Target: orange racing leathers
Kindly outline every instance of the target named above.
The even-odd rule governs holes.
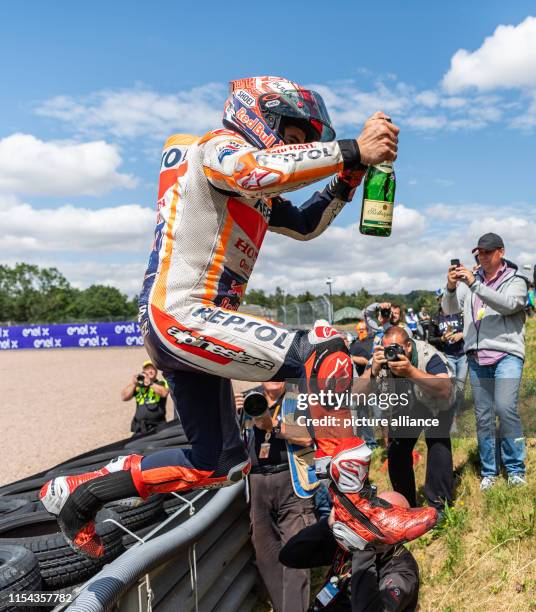
[[[140,301],[140,318],[147,348],[156,364],[163,369],[193,369],[229,378],[257,381],[269,380],[277,375],[298,377],[298,369],[282,368],[297,335],[261,319],[237,312],[267,229],[304,241],[316,237],[326,229],[350,198],[363,175],[363,168],[359,163],[359,150],[354,140],[283,145],[261,150],[255,148],[234,132],[220,128],[201,137],[175,134],[166,142],[162,156],[156,233]],[[299,209],[279,195],[283,192],[294,190],[333,175],[337,175],[324,190],[316,193]]]
[[[72,546],[90,556],[101,557],[105,547],[95,525],[95,512],[107,501],[138,495],[232,484],[249,472],[250,461],[242,441],[235,414],[230,378],[259,381],[301,378],[307,391],[324,390],[346,391],[350,386],[352,364],[342,337],[325,322],[316,322],[312,331],[291,331],[237,311],[267,229],[304,240],[319,235],[340,211],[363,176],[357,144],[352,140],[279,146],[257,150],[232,131],[216,130],[201,138],[177,135],[169,139],[163,151],[155,239],[140,299],[140,319],[147,349],[154,363],[163,370],[191,448],[167,448],[145,456],[133,455],[119,458],[98,471],[74,476],[56,478],[45,484],[39,496],[47,510],[56,515],[63,532]],[[317,456],[325,469],[329,468],[335,496],[336,536],[344,546],[362,548],[376,539],[390,544],[420,536],[436,522],[435,509],[404,510],[369,500],[365,481],[371,452],[359,438],[340,441],[336,436],[324,437],[314,428]],[[295,189],[335,174],[330,184],[297,209],[279,194]],[[311,417],[321,416],[324,406],[309,402]]]
[[[190,451],[162,451],[144,458],[141,465],[145,480],[150,472],[152,485],[164,487],[173,475],[186,469],[215,470],[224,479],[233,465],[242,465],[243,449],[236,424],[230,379],[257,381],[303,379],[309,376],[351,379],[351,362],[342,339],[330,326],[318,325],[311,331],[289,331],[273,323],[237,311],[267,229],[303,240],[311,239],[326,229],[352,195],[365,170],[359,163],[359,150],[354,140],[285,145],[260,150],[253,147],[235,132],[220,128],[202,137],[179,135],[168,138],[162,156],[156,234],[140,300],[140,319],[147,349],[156,365],[164,370],[186,434],[192,446]],[[317,192],[299,209],[278,194],[336,174],[335,178],[321,192]],[[336,433],[324,444],[317,440],[320,454],[327,460],[338,441]],[[323,360],[314,362],[316,345],[323,346]]]

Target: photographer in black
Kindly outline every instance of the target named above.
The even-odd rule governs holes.
[[[169,392],[167,381],[157,379],[158,372],[152,361],[148,360],[143,363],[142,372],[134,375],[131,383],[124,388],[121,393],[121,399],[126,402],[133,398],[136,400],[136,412],[131,424],[131,430],[133,434],[144,433],[149,433],[157,429],[158,425],[166,422],[166,403]]]
[[[333,612],[392,612],[413,611],[417,608],[419,588],[419,572],[417,562],[409,551],[401,544],[394,546],[378,545],[362,551],[347,552],[338,546],[332,531],[333,515],[303,529],[289,540],[280,552],[279,559],[284,565],[295,568],[305,568],[331,565],[323,587],[316,596],[315,601],[308,610],[312,611],[323,610]],[[394,505],[409,507],[407,500],[401,495],[393,491],[378,493],[378,497]]]
[[[381,345],[375,348],[371,361],[361,380],[368,378],[373,392],[395,393],[398,398],[404,397],[408,399],[406,407],[401,401],[391,409],[389,435],[388,460],[389,475],[394,490],[405,496],[413,508],[417,505],[415,481],[412,460],[412,452],[420,433],[424,431],[428,451],[424,492],[429,505],[434,507],[440,512],[444,509],[444,505],[452,503],[453,485],[453,470],[450,431],[453,415],[453,371],[445,356],[427,342],[411,339],[403,328],[391,327],[384,334]],[[413,420],[408,424],[394,425],[393,420],[401,421],[405,415]],[[430,421],[431,417],[437,420],[437,426],[423,426],[419,422]]]

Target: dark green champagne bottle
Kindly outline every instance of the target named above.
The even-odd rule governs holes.
[[[363,199],[360,223],[360,232],[363,234],[383,237],[387,237],[391,234],[396,182],[395,174],[392,162],[384,162],[375,166],[370,166],[367,171],[364,182]]]

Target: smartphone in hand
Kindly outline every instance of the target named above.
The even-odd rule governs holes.
[[[455,266],[457,267],[461,265],[461,264],[460,260],[456,258],[457,259],[451,259],[450,264],[451,266]]]

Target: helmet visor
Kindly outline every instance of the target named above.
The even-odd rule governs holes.
[[[312,139],[324,142],[333,141],[335,137],[335,132],[333,128],[326,108],[322,98],[319,93],[309,90],[300,89],[298,90],[283,90],[278,92],[263,94],[259,100],[259,105],[263,115],[277,115],[285,120],[285,124],[292,124],[292,119],[299,120],[295,123],[300,126],[304,122],[312,128],[311,132],[317,136]]]

